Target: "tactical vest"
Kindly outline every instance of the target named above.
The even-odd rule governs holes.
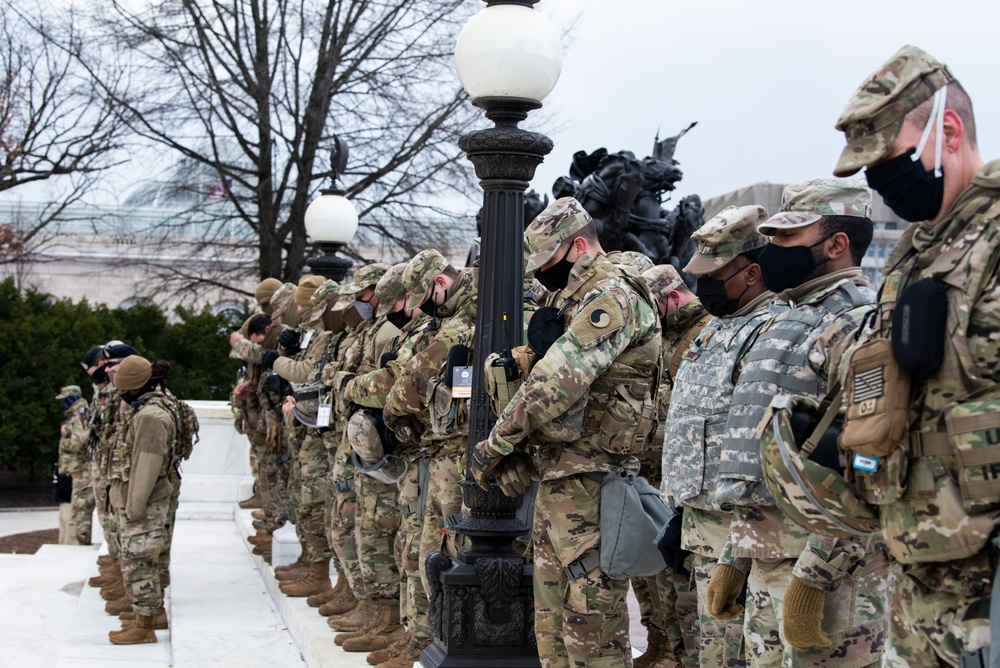
[[[780,394],[804,396],[819,400],[826,392],[827,379],[820,377],[809,363],[809,354],[815,347],[817,339],[838,319],[859,324],[867,312],[871,311],[875,296],[874,290],[870,286],[857,284],[851,279],[846,278],[827,288],[808,303],[798,305],[777,315],[763,326],[743,360],[743,366],[737,387],[733,393],[718,470],[720,482],[716,496],[723,507],[740,506],[774,506],[774,500],[763,481],[757,428],[773,397]],[[750,482],[743,497],[736,498],[723,482],[727,479]]]
[[[899,450],[879,460],[876,472],[853,470],[859,491],[868,502],[878,504],[883,531],[894,558],[903,563],[946,562],[975,555],[983,549],[1000,520],[1000,426],[1000,392],[993,381],[985,377],[969,349],[970,314],[988,273],[996,271],[1000,249],[998,230],[1000,203],[996,191],[973,197],[953,217],[937,225],[947,225],[937,240],[922,253],[914,251],[907,237],[898,245],[882,284],[876,331],[888,331],[892,308],[907,285],[923,278],[934,277],[945,285],[948,305],[943,362],[934,376],[911,380],[911,430]],[[993,332],[977,334],[983,338],[997,335]]]
[[[464,440],[456,437],[468,436],[471,397],[453,397],[454,378],[449,377],[449,362],[456,347],[464,346],[468,352],[464,362],[457,360],[456,366],[472,366],[475,339],[476,291],[469,276],[459,288],[464,293],[456,298],[455,313],[449,313],[448,302],[439,309],[439,314],[449,322],[456,317],[468,322],[468,326],[459,332],[455,340],[450,341],[448,357],[442,364],[437,375],[429,379],[426,393],[428,428],[423,435],[425,446],[429,440],[435,444],[434,455],[438,457],[450,456],[465,448]],[[470,372],[475,373],[476,369],[470,367]]]
[[[152,406],[167,399],[161,395],[153,397],[141,402],[139,406],[131,408],[127,413],[118,430],[116,441],[110,452],[108,474],[108,480],[120,480],[124,483],[128,483],[130,479],[131,467],[131,454],[134,443],[141,435],[135,433],[134,426],[135,419],[148,405]],[[168,455],[165,457],[158,477],[166,477],[173,466],[173,442],[168,449]],[[178,435],[175,429],[175,440]]]
[[[718,511],[713,498],[722,448],[722,442],[734,387],[733,378],[737,364],[752,341],[755,333],[774,312],[770,303],[746,315],[728,318],[713,318],[688,348],[676,376],[665,431],[663,463],[671,474],[663,477],[664,490],[677,504]]]

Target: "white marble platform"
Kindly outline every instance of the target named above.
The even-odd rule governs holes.
[[[59,529],[59,511],[54,507],[43,509],[8,509],[0,510],[0,537],[48,529]]]

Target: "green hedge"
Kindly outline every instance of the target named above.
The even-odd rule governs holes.
[[[179,308],[175,312],[177,322],[169,322],[166,314],[157,306],[137,305],[124,310],[55,298],[31,289],[19,295],[12,278],[0,282],[0,467],[34,474],[46,474],[56,457],[62,411],[54,398],[62,385],[79,384],[89,401],[93,386],[79,364],[89,348],[116,338],[131,344],[146,358],[167,360],[171,365],[171,377],[166,384],[175,395],[187,399],[226,400],[233,383],[238,363],[228,358],[228,337],[233,328],[239,326],[247,315],[216,315],[206,308],[198,312]]]

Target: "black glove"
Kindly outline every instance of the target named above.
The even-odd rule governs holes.
[[[674,572],[683,576],[689,576],[690,572],[684,567],[684,563],[690,552],[681,548],[682,522],[682,512],[679,507],[676,513],[671,519],[657,545],[667,565]]]
[[[300,335],[298,331],[289,327],[283,331],[279,336],[278,343],[286,349],[297,349],[300,344]]]
[[[275,360],[281,356],[275,350],[266,350],[262,352],[261,365],[264,369],[272,370]]]

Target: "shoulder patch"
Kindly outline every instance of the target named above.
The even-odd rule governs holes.
[[[575,316],[570,324],[569,328],[584,348],[588,347],[600,339],[605,338],[619,329],[625,324],[620,304],[610,294],[603,294],[590,302]]]

